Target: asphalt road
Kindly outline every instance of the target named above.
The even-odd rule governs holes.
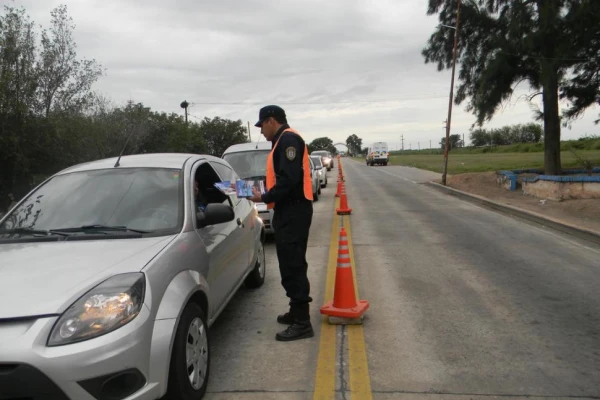
[[[498,397],[521,398],[600,398],[600,249],[594,244],[574,240],[569,236],[528,224],[460,200],[419,184],[432,178],[432,174],[403,166],[372,167],[343,158],[349,204],[354,259],[360,297],[370,302],[362,328],[368,364],[351,383],[347,372],[354,361],[348,356],[347,328],[336,327],[335,386],[337,399],[357,399],[351,392],[361,380],[367,382],[374,399],[486,399]],[[318,347],[323,321],[318,311],[324,300],[332,223],[334,219],[335,170],[315,207],[308,254],[314,302],[312,312],[316,338],[288,343],[275,342],[274,335],[282,327],[275,322],[276,314],[286,309],[286,300],[279,279],[273,243],[268,246],[267,282],[256,291],[241,290],[212,329],[213,360],[207,399],[313,399],[317,367],[325,352]]]

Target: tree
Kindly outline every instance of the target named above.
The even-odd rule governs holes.
[[[53,107],[60,110],[75,109],[79,111],[89,103],[92,97],[90,91],[92,85],[102,74],[102,67],[94,60],[87,60],[79,61],[76,57],[76,44],[73,40],[72,33],[75,27],[67,13],[67,9],[65,5],[55,8],[52,13],[50,36],[46,30],[42,32],[40,61],[37,66],[39,87],[40,107],[47,117]]]
[[[309,152],[312,152],[318,150],[325,150],[330,152],[335,155],[336,151],[335,146],[334,147],[333,142],[330,138],[326,137],[315,138],[310,144],[307,145]]]
[[[208,154],[218,157],[221,157],[224,151],[230,146],[236,144],[248,142],[247,130],[243,125],[242,120],[234,121],[217,117],[212,118],[214,119],[204,118],[200,124],[200,130],[204,138]]]
[[[526,80],[535,92],[526,98],[530,102],[538,95],[542,95],[543,110],[537,114],[543,119],[545,148],[544,169],[546,174],[559,174],[561,169],[559,98],[569,100],[571,105],[563,114],[562,118],[567,122],[583,113],[585,109],[595,103],[600,104],[600,77],[598,73],[600,56],[600,0],[465,0],[461,6],[459,40],[457,59],[461,66],[459,74],[460,83],[454,103],[458,105],[470,96],[467,107],[476,117],[476,124],[480,126],[491,119],[503,101],[509,99],[518,83]],[[429,39],[427,47],[421,51],[426,63],[437,62],[438,71],[452,67],[453,41],[454,31],[440,25]],[[457,10],[455,0],[429,0],[427,15],[439,14],[440,24],[455,26]]]
[[[453,134],[449,136],[450,145],[448,149],[452,149],[458,147],[463,147],[462,144],[462,139],[460,134]],[[445,148],[445,137],[442,137],[440,144],[442,149]]]
[[[362,141],[363,140],[356,135],[357,134],[351,134],[346,140],[346,144],[350,153],[353,154],[359,154],[361,151]]]
[[[35,69],[35,34],[33,28],[33,24],[23,9],[17,9],[5,6],[4,10],[5,14],[0,17],[0,209],[7,206],[9,202],[8,195],[14,191],[14,186],[18,180],[27,181],[29,166],[26,152],[31,149],[30,144],[35,141],[35,134],[37,130],[31,127],[38,122],[30,112],[30,108],[35,102],[35,93],[37,85]]]

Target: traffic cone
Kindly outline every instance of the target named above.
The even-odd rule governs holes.
[[[360,300],[357,302],[350,256],[349,252],[347,235],[343,226],[340,230],[334,292],[334,298],[322,306],[320,310],[321,314],[329,316],[330,323],[351,323],[353,324],[362,322],[362,317],[364,313],[369,307],[368,301],[364,300]]]
[[[342,192],[342,186],[343,184],[341,178],[338,177],[337,193],[336,191],[335,196],[336,197],[340,197],[340,196]]]
[[[337,214],[340,215],[346,215],[351,214],[352,210],[353,209],[349,208],[345,189],[345,186],[342,182],[342,187],[340,197],[340,207],[336,209]]]

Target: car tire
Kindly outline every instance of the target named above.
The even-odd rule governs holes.
[[[253,269],[250,273],[246,278],[244,283],[247,288],[252,289],[259,288],[264,284],[266,272],[266,258],[264,248],[264,244],[261,240],[257,256],[257,259]]]
[[[315,193],[313,193],[313,202],[315,202],[319,200],[319,197],[320,189]]]
[[[185,306],[176,331],[171,358],[167,392],[162,400],[199,400],[204,397],[208,384],[210,368],[210,351],[207,325],[205,312],[198,304],[191,302]],[[193,367],[198,373],[199,380],[194,386],[189,378],[189,363],[196,363]],[[191,354],[192,360],[187,359],[187,347],[190,342],[195,346],[195,352]]]

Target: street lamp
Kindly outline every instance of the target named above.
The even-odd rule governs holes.
[[[456,27],[449,27],[455,29],[454,36],[453,61],[451,81],[447,123],[446,128],[446,136],[444,150],[444,162],[442,176],[442,184],[446,186],[446,180],[448,160],[449,144],[450,131],[451,121],[452,105],[453,101],[453,93],[455,72],[457,49],[458,39],[459,23],[461,0],[457,0],[457,14]],[[448,27],[450,26],[443,25],[442,26]]]
[[[179,106],[185,110],[185,122],[187,126],[188,120],[188,111],[187,111],[189,104],[185,99]]]

